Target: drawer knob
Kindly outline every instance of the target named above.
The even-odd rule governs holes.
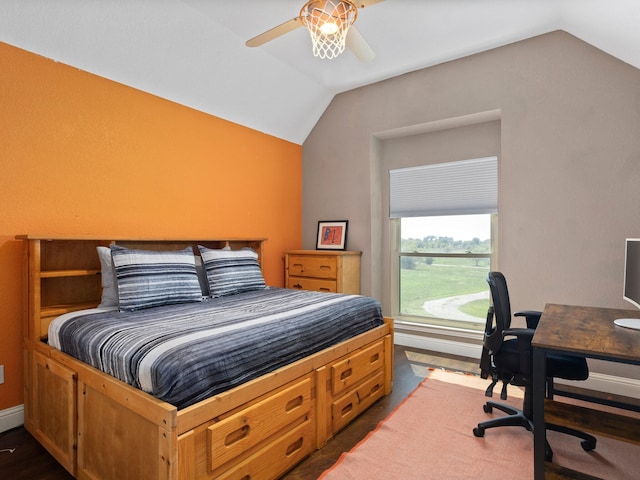
[[[340,378],[340,380],[344,380],[352,375],[353,372],[351,368],[349,368],[341,373]]]
[[[292,286],[293,288],[302,289],[302,285],[298,283],[299,284],[295,284]]]
[[[303,445],[304,439],[305,438],[301,437],[298,439],[290,445],[288,447],[285,454],[288,457],[297,452],[301,449]]]
[[[291,400],[286,404],[285,409],[286,412],[289,412],[296,408],[300,407],[303,403],[304,398],[300,395]]]
[[[244,425],[244,426],[228,434],[225,440],[225,446],[229,446],[234,444],[246,437],[249,434],[250,428],[248,425]]]
[[[353,411],[354,407],[353,403],[349,403],[343,407],[340,413],[341,416],[343,417],[349,414]]]

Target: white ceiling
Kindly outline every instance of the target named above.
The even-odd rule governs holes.
[[[0,0],[0,41],[295,143],[302,144],[336,93],[555,30],[562,29],[640,69],[640,0],[389,0],[360,10],[356,26],[377,54],[372,62],[362,63],[348,50],[332,61],[313,58],[308,31],[300,28],[260,47],[247,48],[244,41],[296,16],[305,0]]]

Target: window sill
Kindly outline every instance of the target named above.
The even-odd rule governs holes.
[[[484,324],[481,330],[475,330],[452,326],[429,324],[423,321],[416,321],[409,317],[404,317],[397,314],[394,318],[394,323],[397,329],[401,329],[408,332],[413,332],[423,334],[443,335],[471,340],[477,340],[482,342],[484,334]],[[433,322],[443,322],[439,318]]]

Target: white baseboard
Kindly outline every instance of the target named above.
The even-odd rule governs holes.
[[[399,345],[404,346],[465,357],[470,358],[480,358],[482,349],[481,345],[467,343],[425,336],[404,333],[396,331],[394,334],[394,343]]]
[[[0,411],[0,433],[20,426],[24,424],[24,405],[19,405],[14,407],[13,407]]]
[[[418,335],[409,334],[396,331],[394,335],[395,343],[402,346],[405,346],[470,358],[480,358],[482,347],[479,345]],[[640,399],[640,381],[633,379],[591,372],[587,381],[570,381],[559,379],[556,380],[556,384],[569,385],[598,392],[607,392],[617,395]]]
[[[590,372],[588,380],[582,381],[572,381],[559,379],[555,380],[555,384],[569,385],[598,392],[608,392],[612,394],[625,396],[632,398],[640,399],[640,381],[628,378],[602,374],[594,372]]]

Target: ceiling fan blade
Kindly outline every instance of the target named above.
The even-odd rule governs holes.
[[[357,8],[364,8],[381,2],[385,0],[352,0],[355,5],[356,3]]]
[[[356,28],[352,25],[349,29],[346,39],[346,46],[355,54],[357,58],[364,62],[372,61],[376,56],[373,50]]]
[[[251,47],[256,47],[298,28],[302,26],[302,23],[300,17],[296,17],[261,34],[246,41],[246,46]]]

